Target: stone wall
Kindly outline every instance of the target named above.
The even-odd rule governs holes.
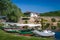
[[[22,20],[22,18],[29,18],[29,20],[27,20],[29,24],[30,23],[34,23],[35,19],[39,19],[39,21],[42,17],[45,21],[46,20],[49,22],[53,22],[51,20],[53,17],[56,21],[57,23],[60,19],[60,17],[55,17],[43,16],[39,16],[39,17],[34,19],[33,17],[21,17],[18,22],[19,23],[24,23],[25,20]]]
[[[50,23],[52,18],[56,19],[56,21],[59,21],[60,19],[60,17],[55,17],[57,16],[53,17],[55,16],[41,16],[39,17],[47,20],[48,20]]]
[[[56,17],[50,16],[52,17],[46,16],[39,16],[38,18],[34,17],[36,18],[30,17],[21,17],[18,22],[18,23],[23,24],[24,24],[24,23],[26,20],[22,20],[22,18],[30,18],[28,21],[27,19],[29,25],[30,24],[35,24],[35,19],[39,19],[40,20],[42,18],[45,20],[49,21],[44,23],[47,23],[54,24],[49,27],[50,30],[51,26],[56,26],[58,29],[57,24],[60,19],[60,17]],[[51,20],[53,17],[56,21],[57,22],[52,22]],[[41,23],[41,22],[40,21],[40,23]]]

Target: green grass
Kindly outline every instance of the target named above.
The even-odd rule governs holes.
[[[0,40],[54,40],[50,38],[46,38],[36,37],[30,37],[22,36],[18,36],[11,34],[9,34],[1,30],[0,31]]]

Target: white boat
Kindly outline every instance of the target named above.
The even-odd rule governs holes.
[[[49,30],[37,31],[39,30],[34,30],[33,33],[40,36],[54,36],[55,34],[56,33]]]

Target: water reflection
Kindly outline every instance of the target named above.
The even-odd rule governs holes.
[[[56,40],[60,40],[60,32],[56,32],[55,36]]]

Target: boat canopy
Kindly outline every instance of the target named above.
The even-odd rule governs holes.
[[[27,26],[32,27],[39,26],[43,26],[40,24],[25,24],[13,23],[5,23],[7,24],[19,26]]]

